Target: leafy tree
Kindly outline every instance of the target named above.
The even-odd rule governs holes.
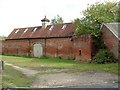
[[[0,40],[4,40],[8,37],[5,36],[0,36]]]
[[[74,22],[76,29],[75,27],[74,31],[76,35],[86,34],[90,33],[90,31],[87,26],[87,21],[85,24],[84,20],[81,20],[78,18],[74,20]]]
[[[79,22],[81,23],[76,23],[76,20],[74,20],[74,23],[79,25],[76,25],[75,34],[81,34],[82,31],[82,34],[87,33],[90,33],[97,37],[98,35],[99,37],[99,33],[100,27],[103,22],[106,23],[113,22],[117,22],[118,20],[118,15],[119,17],[118,13],[120,13],[120,10],[118,4],[115,2],[107,2],[101,3],[97,2],[97,3],[90,5],[87,9],[82,12],[84,16],[85,17],[81,18]],[[84,30],[84,33],[83,32]]]
[[[55,16],[51,21],[51,24],[60,24],[64,22],[62,18],[62,16],[61,18],[58,14],[56,18]]]

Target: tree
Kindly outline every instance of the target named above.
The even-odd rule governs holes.
[[[83,29],[86,33],[90,33],[97,37],[98,35],[99,37],[99,33],[100,27],[103,22],[106,23],[113,22],[117,22],[118,20],[118,13],[120,13],[119,7],[116,2],[107,2],[101,3],[97,2],[97,3],[90,5],[87,9],[82,12],[84,16],[84,17],[80,19],[80,23],[77,25],[75,26],[77,26],[76,29],[78,30],[74,30],[76,34],[79,34],[78,31],[83,33]],[[76,20],[74,20],[75,25],[76,24]]]
[[[78,18],[74,20],[74,24],[76,28],[75,27],[74,31],[76,35],[86,34],[90,33],[90,31],[88,27],[87,26],[87,22],[84,22],[84,20]]]
[[[8,37],[5,36],[0,36],[0,40],[4,40]]]
[[[62,16],[61,18],[58,14],[56,18],[55,16],[51,21],[51,24],[60,24],[64,22],[62,18]]]

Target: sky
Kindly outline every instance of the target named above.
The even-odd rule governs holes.
[[[86,9],[91,4],[93,4],[97,2],[112,1],[120,1],[118,0],[0,0],[0,36],[7,36],[11,33],[14,28],[30,27],[37,26],[41,26],[41,19],[43,19],[45,15],[50,20],[54,18],[54,17],[58,15],[62,17],[65,23],[71,22],[71,20],[73,20],[77,18],[81,18],[83,16],[81,12]]]

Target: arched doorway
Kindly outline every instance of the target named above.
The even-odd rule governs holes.
[[[41,44],[39,43],[35,44],[34,43],[33,50],[34,57],[39,57],[43,56],[43,48]]]

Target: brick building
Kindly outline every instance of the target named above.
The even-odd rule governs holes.
[[[2,54],[20,55],[23,55],[35,57],[47,56],[52,57],[57,57],[70,59],[87,60],[91,60],[92,58],[92,54],[93,50],[92,48],[93,46],[92,41],[93,43],[92,36],[90,35],[85,35],[75,36],[73,32],[74,26],[74,24],[72,23],[67,23],[52,25],[48,25],[49,20],[46,17],[40,21],[42,21],[42,26],[31,27],[21,28],[15,28],[10,34],[5,41],[1,42],[3,43],[2,48]]]
[[[106,47],[109,51],[113,52],[117,60],[119,57],[119,53],[120,49],[119,46],[120,38],[119,34],[120,30],[120,23],[103,23],[101,27],[102,37],[103,40]]]

